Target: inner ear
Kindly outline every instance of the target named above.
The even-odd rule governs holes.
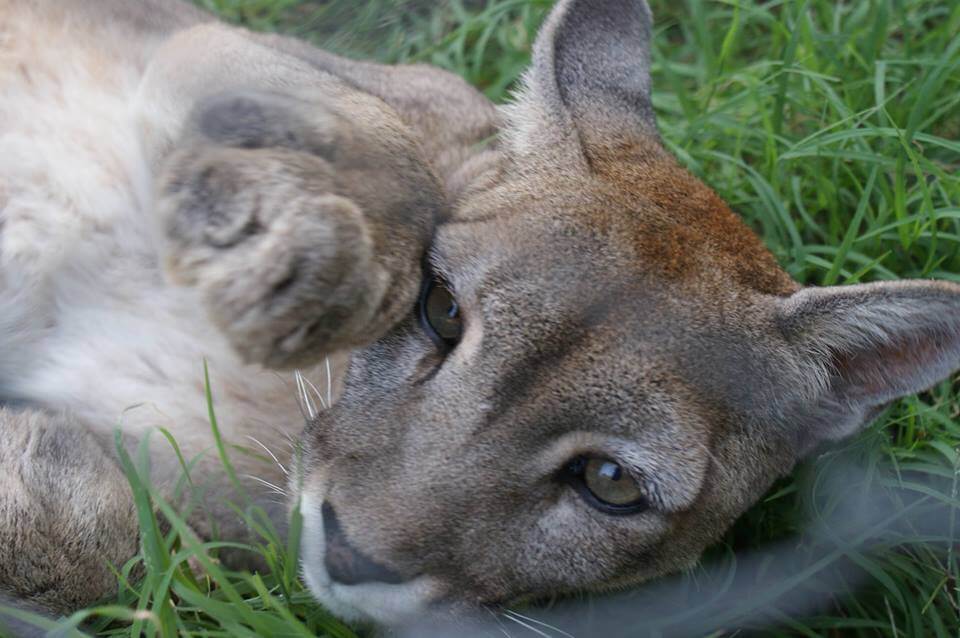
[[[957,339],[956,335],[939,334],[935,331],[927,335],[920,335],[915,338],[895,338],[849,352],[840,351],[833,354],[831,363],[833,392],[847,400],[879,407],[899,397],[916,391],[939,380],[943,373],[937,373],[945,365],[938,360],[948,354],[944,349],[944,344]],[[946,361],[946,368],[952,367]]]
[[[818,415],[818,424],[804,434],[813,439],[836,439],[851,435],[888,403],[898,398],[927,389],[960,367],[960,286],[944,282],[903,281],[833,287],[804,289],[779,303],[778,322],[780,329],[807,369],[805,382],[817,386],[812,405],[802,406],[805,412]]]
[[[635,145],[640,141],[657,140],[658,136],[650,95],[650,46],[652,17],[645,0],[560,0],[550,14],[535,43],[532,67],[526,78],[526,90],[508,113],[521,144],[541,146],[562,141],[577,145],[583,154],[599,153],[606,149]]]

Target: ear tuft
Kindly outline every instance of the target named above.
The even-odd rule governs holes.
[[[848,286],[804,289],[781,302],[777,314],[778,326],[789,342],[818,374],[814,412],[818,412],[819,432],[811,433],[815,439],[838,439],[853,434],[880,409],[893,400],[928,388],[960,367],[960,286],[944,282],[920,281],[901,281]]]
[[[527,146],[543,147],[545,143],[579,145],[578,152],[589,154],[592,150],[620,146],[636,140],[658,137],[650,95],[650,47],[652,19],[646,0],[560,0],[542,28],[534,47],[533,65],[526,75],[524,87],[516,103],[506,109],[514,145],[522,150]]]

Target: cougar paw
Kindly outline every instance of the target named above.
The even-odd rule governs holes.
[[[322,157],[283,148],[248,149],[209,147],[184,152],[171,165],[175,167],[160,183],[158,206],[167,245],[166,268],[176,282],[200,289],[209,315],[245,361],[280,368],[294,367],[350,344],[352,328],[367,321],[380,300],[371,238],[361,211],[351,200],[331,193],[330,169]]]

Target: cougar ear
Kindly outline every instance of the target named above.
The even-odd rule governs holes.
[[[637,139],[658,138],[650,96],[649,52],[652,20],[646,0],[561,0],[554,8],[541,30],[535,43],[532,68],[526,74],[524,87],[515,103],[506,109],[514,148],[520,152],[560,145],[568,152],[588,159],[592,153],[635,143]]]
[[[804,289],[779,302],[777,313],[778,327],[819,382],[816,387],[813,410],[803,410],[812,414],[814,423],[802,423],[804,444],[808,450],[821,440],[838,439],[853,434],[893,400],[928,388],[960,367],[960,286],[944,282],[920,281],[900,281],[848,286]]]

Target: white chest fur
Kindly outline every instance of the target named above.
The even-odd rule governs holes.
[[[209,361],[219,417],[224,435],[243,445],[253,435],[283,459],[289,452],[288,439],[303,427],[292,376],[243,365],[209,323],[191,291],[170,286],[161,273],[151,214],[151,175],[142,151],[141,132],[145,106],[137,97],[150,52],[157,44],[103,27],[90,32],[54,15],[39,15],[25,4],[0,2],[0,353],[0,398],[68,412],[87,427],[107,434],[117,427],[136,436],[157,425],[171,430],[188,454],[213,447],[203,389],[203,361]],[[279,484],[278,468],[259,464],[248,471]]]

